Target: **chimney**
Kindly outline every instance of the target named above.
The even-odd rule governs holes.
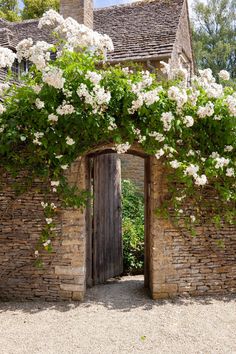
[[[81,24],[83,24],[92,29],[93,29],[93,0],[60,0],[60,13],[64,18],[71,17],[77,21]]]

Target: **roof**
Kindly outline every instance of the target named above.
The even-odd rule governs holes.
[[[11,37],[10,46],[11,46],[15,47],[20,41],[26,38],[32,37],[34,41],[42,40],[49,41],[50,39],[50,35],[48,31],[46,30],[40,30],[38,27],[38,20],[26,20],[21,22],[17,22],[13,23],[2,19],[0,19],[0,31],[8,29],[7,30],[11,33]],[[3,39],[0,32],[0,45],[4,45],[2,43]]]
[[[94,30],[108,35],[112,38],[115,50],[107,56],[110,61],[132,60],[140,60],[150,58],[167,57],[171,55],[182,11],[184,0],[144,0],[128,4],[108,7],[94,10]],[[38,29],[38,20],[29,20],[17,23],[13,23],[0,19],[0,45],[11,47],[15,47],[19,41],[25,38],[32,37],[35,41],[40,40],[50,41],[50,37],[48,31]]]
[[[134,60],[152,57],[170,56],[173,48],[182,11],[184,0],[151,0],[135,2],[130,4],[109,7],[101,9],[94,10],[94,29],[104,34],[106,33],[112,38],[115,50],[109,55],[109,59],[118,61],[123,60]]]

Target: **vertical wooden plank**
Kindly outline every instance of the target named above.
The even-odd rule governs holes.
[[[92,287],[92,225],[93,211],[92,202],[93,198],[92,193],[93,193],[92,188],[92,170],[93,166],[92,159],[88,158],[87,157],[86,164],[86,187],[90,195],[87,202],[86,215],[86,283],[88,287]]]
[[[107,279],[109,279],[110,274],[113,274],[114,270],[113,269],[114,265],[113,256],[114,248],[112,243],[114,232],[112,216],[113,216],[113,197],[111,188],[112,186],[113,169],[112,171],[113,163],[113,156],[111,155],[104,155],[105,163],[104,167],[106,170],[107,175],[106,176],[106,183],[107,185],[105,194],[106,196],[106,200],[105,205],[107,205],[106,212],[106,241],[105,246],[107,257],[105,261],[106,262],[105,277]]]
[[[115,216],[115,233],[121,236],[116,238],[117,243],[116,246],[116,251],[117,249],[116,256],[117,261],[116,264],[116,273],[120,275],[123,271],[123,251],[122,230],[122,216],[121,209],[122,211],[121,202],[121,163],[120,159],[116,159],[115,164],[115,169],[116,173],[114,173],[114,177],[115,181],[114,180],[115,188],[115,196],[114,198],[116,202],[115,209],[116,207]]]
[[[150,185],[151,187],[150,180],[150,157],[146,157],[144,163],[145,163],[144,186],[145,209],[145,228],[144,243],[145,247],[144,252],[144,286],[149,289],[149,284],[150,262],[150,224],[149,226],[150,220]]]
[[[121,184],[120,161],[116,154],[105,154],[94,157],[94,211],[93,254],[93,278],[94,284],[105,282],[107,279],[121,274],[123,270],[122,247],[121,213]]]

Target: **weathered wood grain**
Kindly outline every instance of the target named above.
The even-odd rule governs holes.
[[[93,252],[92,256],[93,270],[92,275],[94,284],[103,283],[110,278],[121,274],[123,270],[122,243],[121,210],[121,170],[120,161],[116,154],[103,154],[93,158],[93,183],[94,187],[93,191],[94,195],[93,220]]]

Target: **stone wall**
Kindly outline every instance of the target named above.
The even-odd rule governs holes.
[[[226,227],[219,232],[211,226],[197,227],[197,236],[193,237],[186,235],[181,229],[177,230],[170,222],[157,217],[154,211],[165,197],[167,192],[165,180],[165,172],[158,161],[152,158],[151,169],[151,188],[150,213],[151,267],[151,280],[150,282],[151,292],[154,299],[165,298],[183,294],[184,295],[188,294],[193,296],[215,294],[236,293],[236,226]],[[222,249],[215,244],[220,239],[225,239],[225,247]]]
[[[194,70],[194,63],[192,47],[191,36],[191,30],[189,21],[188,10],[188,6],[187,1],[185,1],[182,12],[177,32],[176,37],[175,43],[172,51],[170,63],[172,67],[179,67],[180,54],[181,55],[182,55],[188,60],[191,74],[193,74]]]
[[[127,154],[123,154],[125,155],[120,155],[119,157],[121,161],[121,173],[122,179],[128,179],[132,181],[138,188],[139,191],[143,193],[144,191],[144,159],[138,156]]]
[[[43,185],[39,182],[35,182],[32,187],[31,191],[25,193],[19,197],[16,196],[11,187],[12,179],[5,175],[2,178],[2,190],[0,193],[0,300],[31,300],[37,298],[45,300],[68,300],[72,299],[77,300],[82,299],[85,289],[85,215],[78,210],[69,209],[67,210],[59,210],[56,222],[56,230],[57,237],[52,241],[53,247],[53,252],[49,253],[45,252],[42,258],[44,265],[42,269],[35,268],[35,246],[39,239],[42,228],[45,224],[43,212],[40,202],[44,200],[42,195]],[[80,160],[73,165],[70,170],[70,182],[75,183],[84,189],[85,174],[84,161]],[[58,202],[53,194],[48,198],[58,206]]]
[[[70,17],[74,18],[77,21],[81,24],[85,24],[88,27],[92,29],[93,27],[93,0],[60,0],[60,12],[65,18]]]
[[[12,180],[4,175],[0,197],[0,300],[31,300],[35,299],[50,300],[81,300],[86,292],[86,228],[85,213],[75,209],[60,210],[57,217],[56,228],[57,237],[53,242],[53,250],[51,254],[45,253],[43,257],[44,265],[43,269],[37,269],[34,265],[34,248],[39,238],[42,227],[45,223],[42,208],[40,204],[43,200],[42,193],[43,186],[38,182],[34,183],[31,191],[16,198],[10,186]],[[177,230],[170,222],[157,217],[155,211],[167,194],[166,181],[166,173],[161,162],[154,157],[146,157],[150,163],[150,172],[147,176],[148,188],[146,218],[146,284],[150,289],[151,296],[155,299],[172,297],[178,295],[202,295],[232,293],[236,293],[236,227],[225,227],[219,236],[213,227],[198,227],[198,235],[194,238],[185,235],[181,229]],[[82,188],[86,188],[87,172],[84,158],[76,161],[69,171],[70,183],[75,184]],[[220,238],[225,239],[225,249],[217,248],[215,241]],[[55,195],[51,195],[50,200],[58,204]]]

